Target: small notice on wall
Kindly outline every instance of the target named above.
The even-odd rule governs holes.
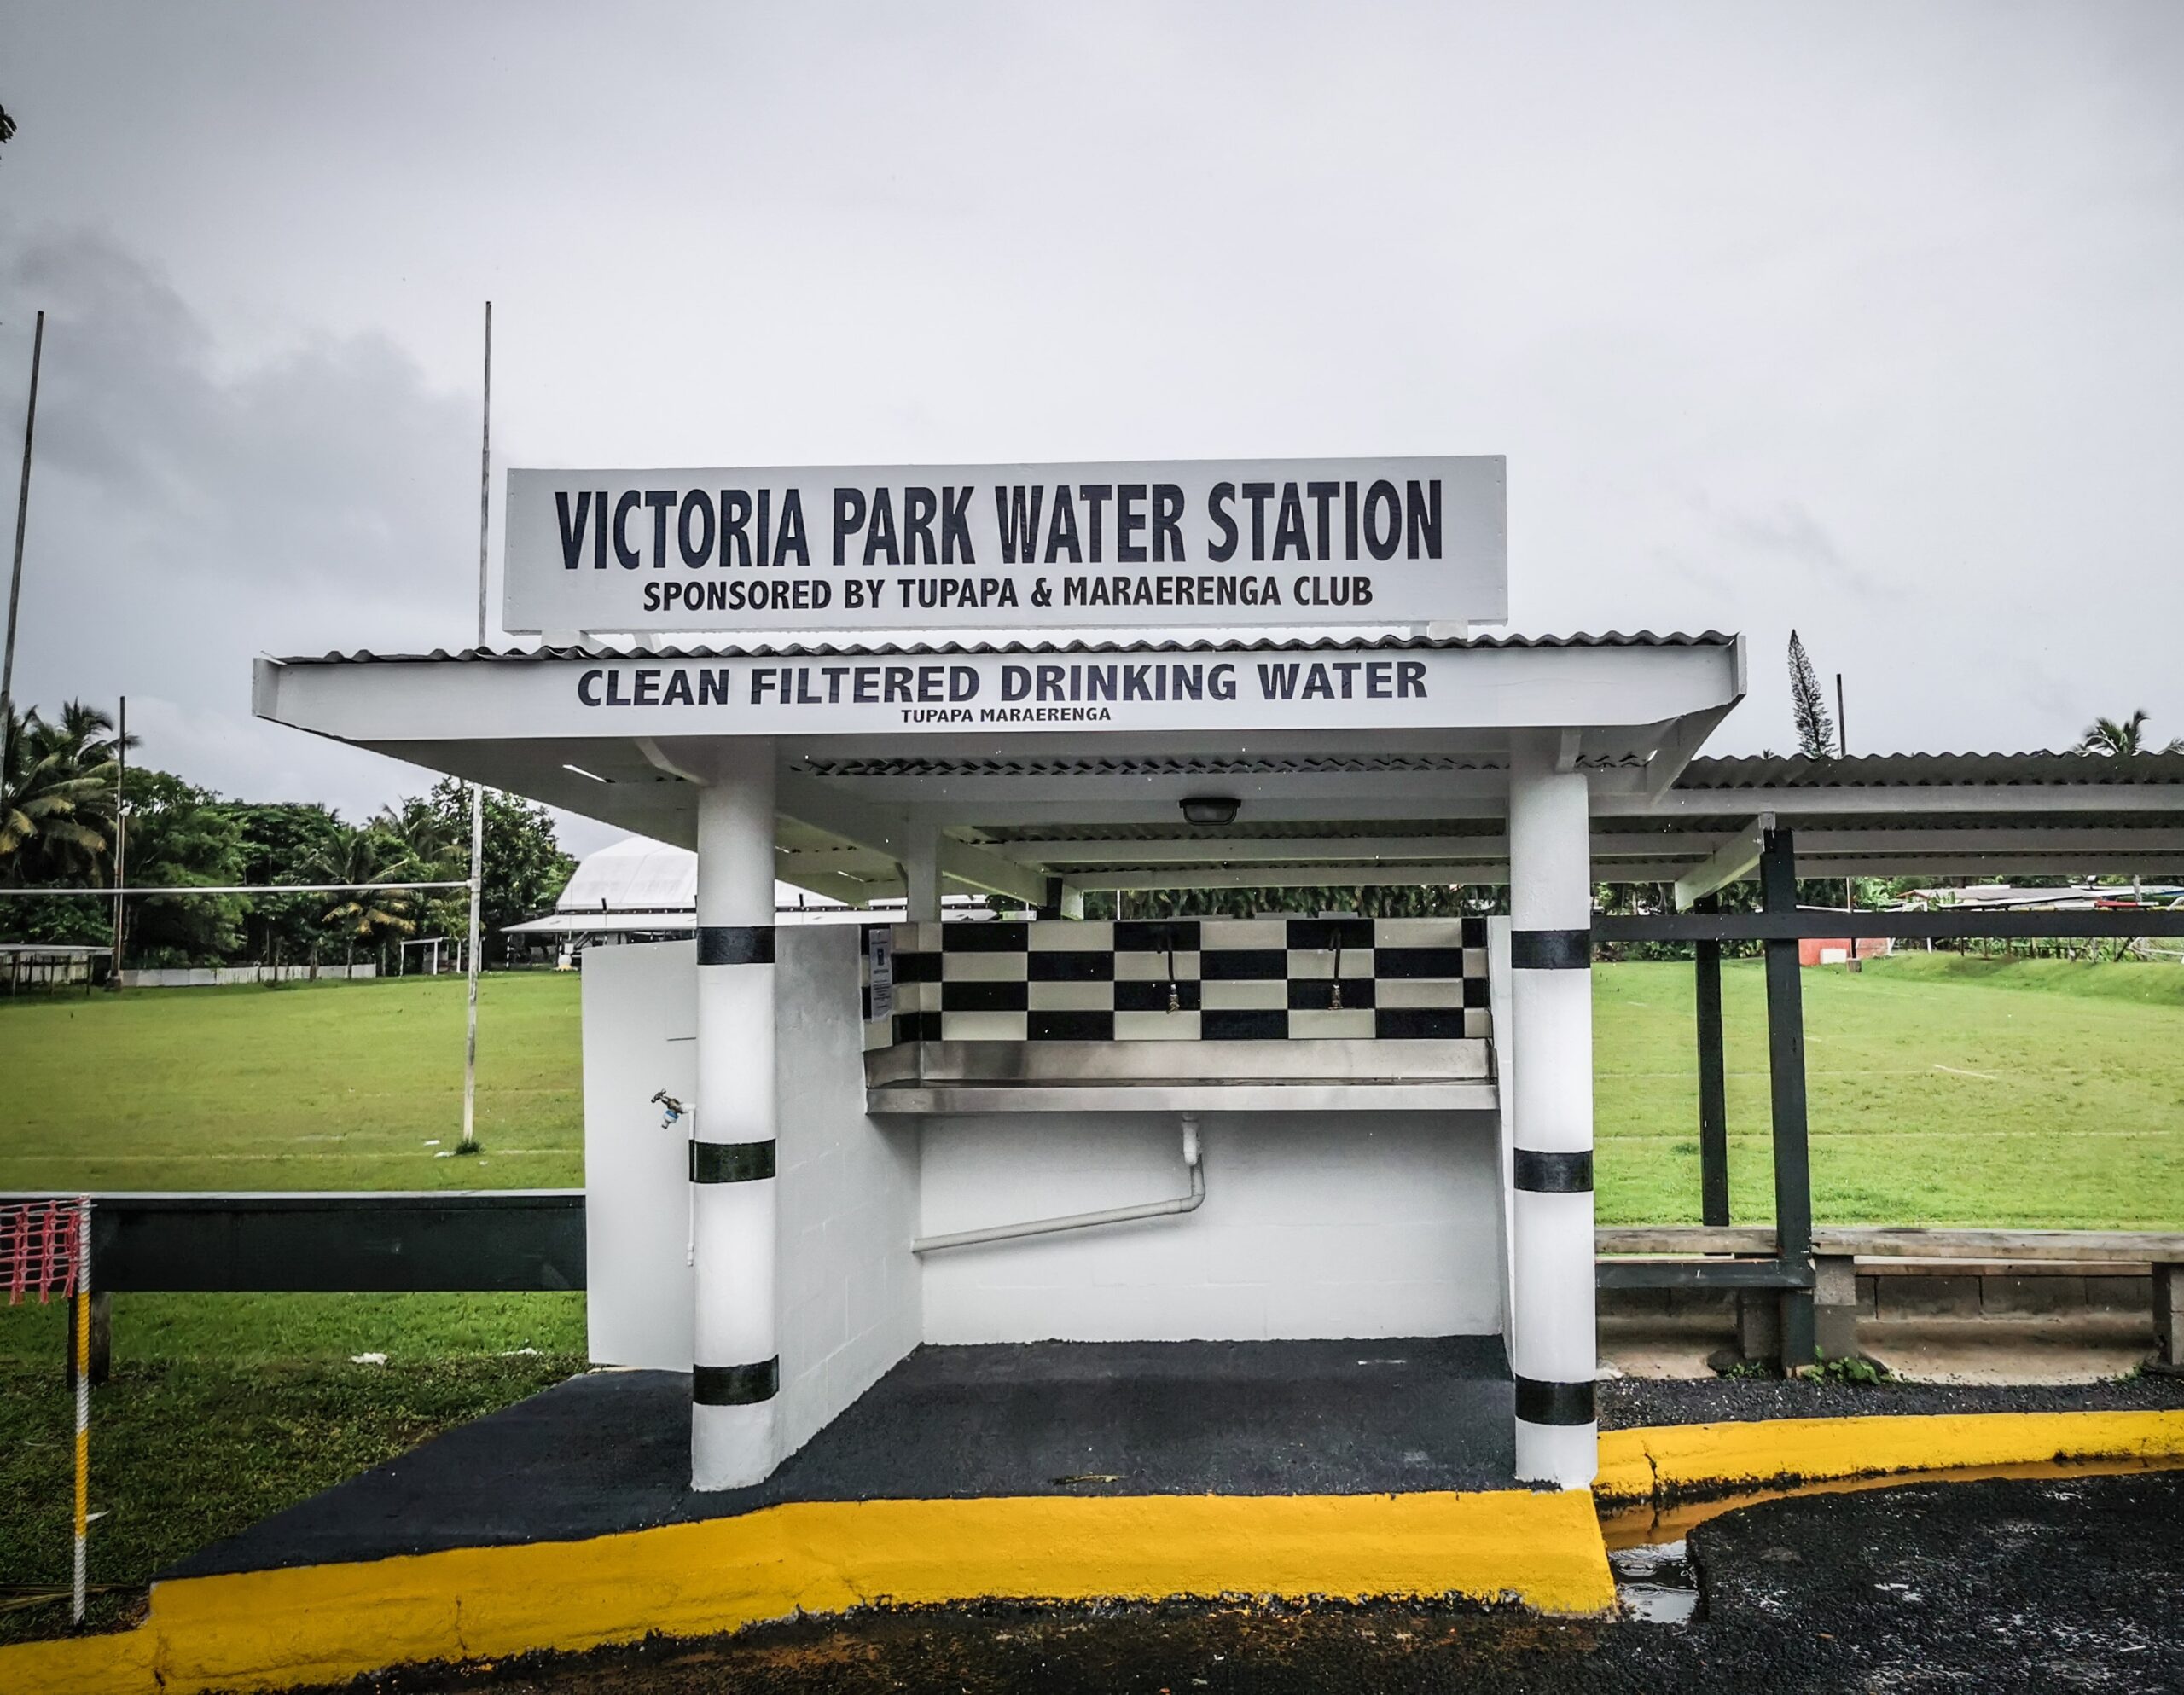
[[[892,971],[892,947],[891,932],[885,926],[871,927],[867,935],[867,951],[869,987],[870,1019],[892,1020],[894,1012],[894,983]]]
[[[519,632],[859,630],[1504,623],[1507,618],[1506,463],[1499,456],[946,467],[576,471],[511,470],[508,485],[503,627]]]

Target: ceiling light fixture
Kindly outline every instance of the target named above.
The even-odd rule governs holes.
[[[1194,825],[1225,825],[1234,821],[1240,810],[1240,802],[1234,797],[1203,795],[1185,798],[1180,804],[1186,821]]]

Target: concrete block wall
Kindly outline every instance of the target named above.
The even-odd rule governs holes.
[[[1201,1121],[1207,1200],[1194,1214],[930,1254],[924,1261],[923,1337],[931,1343],[1361,1338],[1500,1332],[1503,1250],[1494,1114],[1339,1113],[1207,1114]],[[932,1119],[922,1127],[921,1233],[932,1234],[1164,1199],[1187,1192],[1179,1121],[1171,1115],[1101,1113]]]
[[[777,1034],[781,1390],[781,1435],[784,1456],[803,1445],[921,1339],[919,1268],[909,1248],[918,1225],[918,1148],[915,1126],[865,1116],[858,996],[861,934],[853,925],[782,926],[777,932]]]

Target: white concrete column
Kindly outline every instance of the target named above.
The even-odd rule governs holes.
[[[703,1491],[756,1483],[777,1463],[776,1271],[775,908],[775,754],[770,740],[725,741],[709,752],[699,804],[697,889],[698,957],[695,1125],[691,1149],[695,1257],[692,1448],[692,1487]]]
[[[1513,1152],[1513,1367],[1516,1402],[1515,1451],[1518,1479],[1572,1489],[1589,1486],[1597,1470],[1590,940],[1591,893],[1588,781],[1583,773],[1555,770],[1556,736],[1522,736],[1513,753],[1510,800],[1513,1100],[1507,1100]]]
[[[942,917],[939,857],[940,831],[938,827],[920,818],[905,830],[904,857],[900,862],[906,882],[906,919],[911,923],[938,922]]]

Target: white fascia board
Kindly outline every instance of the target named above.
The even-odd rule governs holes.
[[[253,705],[258,716],[351,742],[736,736],[887,738],[933,751],[956,739],[990,752],[995,736],[1063,732],[1092,747],[1108,736],[1297,730],[1332,735],[1391,730],[1641,728],[1721,710],[1732,701],[1740,659],[1733,646],[1622,647],[1389,649],[1115,655],[1092,653],[668,660],[649,657],[515,660],[429,659],[260,664]],[[1170,666],[1193,666],[1205,691],[1221,666],[1235,697],[1067,702],[1073,666],[1140,668],[1147,678]],[[1040,703],[1008,702],[1010,689],[1040,666],[1061,667],[1060,713],[1095,710],[1104,717],[1008,717],[1012,703],[1029,715]],[[910,673],[910,704],[853,699],[863,674],[878,675],[868,693],[883,693],[890,670]],[[1350,699],[1305,694],[1316,667],[1323,689],[1349,688]]]
[[[1345,863],[1243,865],[1227,867],[1144,866],[1072,873],[1069,885],[1087,891],[1298,886],[1301,887],[1499,885],[1508,881],[1507,860],[1484,859],[1476,862],[1403,865],[1399,866]]]
[[[1381,861],[1429,862],[1450,858],[1507,858],[1507,835],[1497,833],[1474,836],[1235,838],[1214,836],[1156,841],[1098,839],[990,842],[983,845],[990,851],[1014,859],[1058,868],[1077,864],[1182,865],[1249,862],[1258,864],[1342,861],[1368,863]]]
[[[1596,797],[1593,812],[1603,816],[1748,816],[1760,805],[1786,821],[1802,816],[1869,816],[1907,820],[1943,815],[2069,813],[2167,814],[2184,819],[2184,784],[2042,784],[1977,786],[1968,784],[1943,787],[1809,787],[1675,791],[1653,798],[1612,793]]]

